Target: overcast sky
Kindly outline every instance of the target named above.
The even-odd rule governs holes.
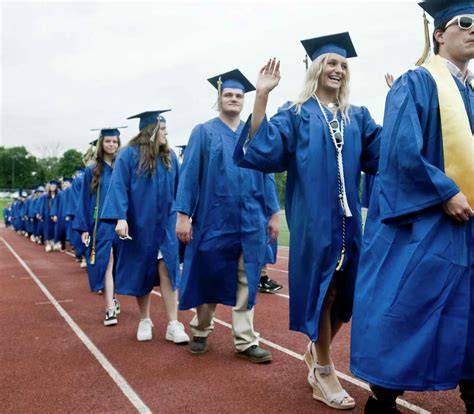
[[[127,121],[126,117],[143,111],[168,108],[174,110],[167,115],[170,144],[177,145],[186,143],[193,126],[218,115],[212,108],[217,92],[205,79],[237,67],[253,82],[266,59],[275,56],[281,60],[282,81],[270,97],[269,114],[273,114],[281,104],[298,96],[302,86],[305,72],[303,60],[305,54],[299,40],[349,30],[359,56],[349,61],[351,72],[351,100],[353,104],[367,106],[376,120],[382,123],[384,102],[387,91],[383,76],[388,71],[397,76],[413,66],[423,50],[422,11],[416,0],[394,1],[312,1],[255,0],[251,2],[223,1],[172,1],[137,2],[97,1],[93,2],[37,1],[2,1],[1,6],[1,131],[0,144],[7,147],[21,145],[40,157],[46,148],[59,147],[63,150],[74,148],[84,152],[89,141],[96,137],[91,128],[112,125],[129,125],[122,135],[125,142],[138,132],[138,120]],[[248,93],[242,118],[247,119],[253,105],[254,93]]]

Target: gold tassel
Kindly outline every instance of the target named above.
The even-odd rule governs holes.
[[[305,59],[304,57],[303,61],[305,65],[306,71],[308,70],[309,64],[309,60],[308,55],[305,55]]]
[[[90,259],[90,264],[93,265],[95,264],[95,249],[92,249]]]
[[[344,263],[345,253],[345,249],[342,249],[340,258],[336,266],[336,271],[340,271],[342,269],[343,261]]]
[[[430,51],[430,45],[431,47],[429,28],[429,22],[426,16],[426,15],[425,11],[423,14],[424,24],[424,30],[425,44],[422,56],[419,59],[415,64],[416,66],[420,66],[425,62],[429,55]]]
[[[221,79],[221,78],[220,76],[217,82],[218,90],[218,98],[222,97],[221,96],[222,90],[222,83],[223,83]]]

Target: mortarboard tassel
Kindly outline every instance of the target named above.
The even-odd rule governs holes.
[[[217,82],[218,90],[218,98],[222,97],[221,96],[222,90],[222,83],[223,83],[220,75],[219,78]]]
[[[303,61],[305,65],[306,71],[308,70],[309,64],[309,60],[308,55],[305,55],[305,59],[304,57]]]
[[[426,16],[426,15],[425,11],[423,14],[424,24],[424,30],[425,44],[422,56],[419,59],[415,64],[417,66],[421,66],[426,60],[429,55],[430,51],[430,39],[429,26],[429,22]]]

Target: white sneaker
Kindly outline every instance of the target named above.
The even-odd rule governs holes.
[[[87,263],[85,258],[84,257],[81,261],[80,266],[80,268],[87,268]]]
[[[56,242],[53,246],[53,251],[61,251],[61,244],[59,241],[57,244]]]
[[[176,344],[188,343],[190,340],[189,336],[185,332],[183,324],[176,320],[169,322],[167,326],[166,335],[166,340],[174,342]]]
[[[151,320],[152,319],[146,318],[148,319],[142,319],[139,324],[137,332],[137,340],[140,341],[148,341],[152,339],[152,330],[153,324]]]
[[[45,251],[47,252],[51,252],[52,248],[50,243],[49,242],[48,240],[45,245]]]

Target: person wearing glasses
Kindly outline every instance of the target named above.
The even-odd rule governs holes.
[[[150,318],[150,308],[151,292],[155,286],[159,284],[168,320],[165,339],[177,343],[187,343],[190,339],[185,332],[183,324],[178,321],[177,306],[177,289],[179,282],[178,242],[175,236],[176,215],[173,211],[173,203],[178,181],[178,164],[176,154],[168,147],[166,121],[161,114],[170,110],[149,111],[132,116],[127,119],[139,118],[139,132],[117,155],[108,192],[104,204],[100,219],[116,222],[115,230],[120,239],[115,257],[115,271],[116,293],[136,297],[140,315],[140,320],[137,332],[137,341],[148,341],[152,339],[152,330],[153,324]]]
[[[381,143],[379,175],[376,180],[369,214],[356,289],[352,327],[351,369],[354,374],[370,383],[373,395],[367,401],[365,413],[398,413],[395,400],[406,390],[431,391],[459,388],[467,413],[474,413],[474,142],[474,96],[468,64],[474,57],[474,1],[438,1],[420,2],[421,7],[434,18],[434,55],[424,63],[427,52],[419,62],[421,67],[403,74],[394,84],[387,98]]]
[[[290,329],[305,333],[310,339],[304,358],[308,368],[308,381],[312,387],[313,397],[336,409],[349,409],[355,407],[355,401],[342,387],[337,377],[329,346],[343,324],[351,318],[353,295],[361,241],[361,208],[358,194],[361,170],[375,175],[378,165],[380,127],[376,124],[365,107],[357,107],[349,104],[349,70],[348,59],[357,55],[348,32],[305,40],[301,41],[312,61],[308,69],[302,93],[295,102],[286,104],[269,120],[264,116],[269,94],[280,82],[280,64],[274,59],[269,60],[259,72],[256,97],[253,112],[242,131],[233,159],[240,166],[259,170],[267,173],[287,171],[286,196],[286,215],[291,235],[289,255]]]
[[[266,263],[268,243],[277,239],[279,228],[279,204],[273,176],[238,168],[232,161],[233,152],[243,125],[240,116],[243,109],[245,93],[256,89],[239,70],[235,69],[207,80],[218,90],[217,108],[219,116],[195,127],[191,134],[182,166],[175,207],[178,212],[176,234],[181,242],[187,244],[183,267],[183,278],[180,290],[180,309],[196,308],[197,312],[191,323],[193,338],[190,344],[190,353],[195,354],[207,353],[207,340],[214,328],[213,319],[218,302],[232,307],[232,334],[234,338],[235,356],[257,363],[271,362],[272,354],[259,346],[259,336],[253,325],[257,288],[262,267]]]
[[[120,304],[114,297],[114,278],[113,271],[114,259],[112,249],[116,247],[116,237],[113,224],[100,221],[99,216],[104,207],[104,203],[110,183],[116,155],[121,145],[119,127],[101,128],[99,138],[92,142],[95,147],[94,162],[85,168],[84,178],[73,223],[73,229],[81,234],[81,239],[86,248],[87,269],[90,291],[95,292],[104,291],[105,313],[103,323],[106,327],[116,325],[118,321],[117,316],[120,312]]]

